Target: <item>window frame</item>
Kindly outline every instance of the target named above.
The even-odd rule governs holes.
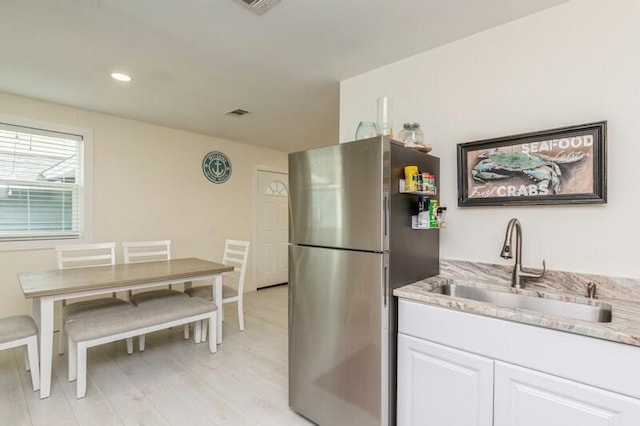
[[[90,129],[40,120],[4,114],[0,114],[0,123],[4,124],[44,130],[81,136],[82,140],[81,149],[82,160],[80,166],[81,183],[79,187],[80,197],[79,216],[79,237],[8,241],[0,241],[0,252],[5,251],[34,250],[51,249],[60,244],[81,244],[93,242],[93,131]]]
[[[272,181],[267,187],[266,192],[265,190],[265,195],[269,196],[280,197],[288,197],[289,195],[287,185],[283,182],[281,180],[277,179],[278,180],[272,180]],[[279,191],[277,192],[271,187],[275,184],[278,187]]]

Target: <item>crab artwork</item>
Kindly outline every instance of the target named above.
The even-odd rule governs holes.
[[[495,149],[478,155],[479,160],[473,168],[471,172],[473,179],[483,183],[492,180],[509,178],[513,176],[524,175],[534,181],[540,194],[557,194],[560,190],[560,180],[561,172],[559,164],[567,164],[579,162],[585,157],[585,152],[575,151],[566,155],[551,157],[539,153],[535,154],[524,152],[499,152]]]

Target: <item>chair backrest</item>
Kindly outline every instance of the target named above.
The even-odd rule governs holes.
[[[248,259],[249,247],[250,243],[247,241],[233,240],[227,239],[225,242],[225,248],[222,263],[228,266],[233,266],[235,270],[224,274],[225,278],[229,277],[237,281],[238,295],[242,294],[246,273]]]
[[[140,262],[145,262],[161,260],[171,260],[171,240],[160,240],[158,241],[128,242],[122,242],[124,260],[124,264]]]
[[[75,268],[111,265],[115,265],[115,242],[108,243],[83,244],[69,245],[64,245],[56,246],[57,262],[58,269],[71,269]]]

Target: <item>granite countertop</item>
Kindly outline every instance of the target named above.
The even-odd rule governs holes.
[[[400,298],[409,299],[456,310],[553,329],[636,346],[640,346],[640,302],[606,297],[595,299],[587,299],[578,295],[548,288],[550,286],[538,286],[528,281],[525,289],[519,289],[511,288],[508,283],[484,282],[476,280],[471,281],[464,278],[460,279],[442,276],[437,276],[413,283],[394,290],[393,294]],[[541,313],[529,310],[505,308],[488,303],[429,292],[439,285],[453,283],[554,299],[589,304],[607,304],[611,306],[612,312],[612,321],[605,323],[592,322]]]

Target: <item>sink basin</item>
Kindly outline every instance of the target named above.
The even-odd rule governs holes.
[[[607,304],[594,302],[593,304],[565,301],[508,292],[491,290],[489,289],[458,284],[445,284],[434,288],[431,292],[455,297],[489,303],[496,306],[514,309],[522,309],[536,311],[545,314],[555,315],[593,322],[610,322],[612,317],[611,307]]]

